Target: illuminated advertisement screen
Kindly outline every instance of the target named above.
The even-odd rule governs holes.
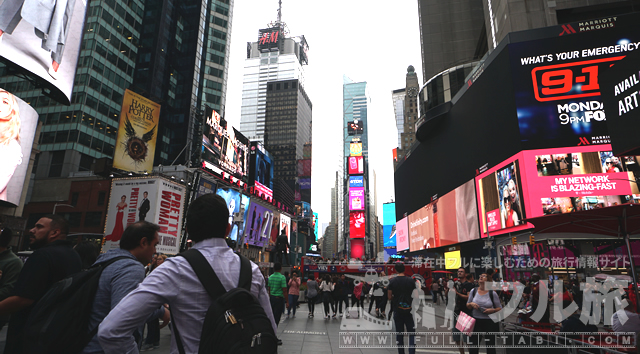
[[[279,48],[280,41],[283,39],[281,33],[280,27],[273,27],[275,28],[260,29],[258,39],[258,49],[261,51],[266,50],[270,50]]]
[[[121,170],[135,172],[151,172],[153,168],[158,126],[160,114],[160,105],[146,98],[127,89],[125,92],[121,109],[118,132],[113,160],[113,167]]]
[[[462,265],[460,252],[458,249],[457,251],[447,252],[444,253],[445,263],[445,269],[454,270],[455,270],[461,267]]]
[[[523,147],[529,149],[572,146],[588,144],[606,144],[610,143],[606,117],[601,97],[600,74],[614,64],[640,47],[640,34],[637,30],[637,21],[629,20],[629,17],[607,17],[607,26],[592,28],[592,21],[557,26],[559,32],[572,34],[530,41],[509,44],[509,49],[518,119]]]
[[[0,205],[19,206],[22,194],[23,186],[28,173],[28,168],[38,121],[38,114],[31,106],[7,91],[0,88],[0,158],[4,162],[0,170]]]
[[[228,173],[237,178],[245,181],[248,179],[249,145],[249,140],[232,126],[227,126],[227,122],[213,109],[207,107],[205,111],[206,115],[203,139],[202,152],[203,168],[210,172],[221,175],[216,168]],[[214,166],[209,169],[207,162]]]
[[[86,0],[46,1],[5,0],[0,2],[0,29],[4,32],[0,35],[1,45],[0,56],[6,61],[31,73],[39,78],[38,82],[47,88],[51,89],[54,99],[65,105],[70,105],[83,30],[86,8]],[[116,38],[115,34],[108,33],[98,44],[103,53],[108,51],[104,46],[110,38]],[[123,43],[121,47],[125,58],[134,50],[133,46],[129,47]]]
[[[364,188],[349,188],[349,210],[365,210],[365,192]]]
[[[361,121],[351,121],[347,123],[347,127],[348,135],[352,136],[355,135],[359,135],[363,133],[363,122]]]
[[[365,217],[365,213],[360,211],[356,211],[354,212],[350,212],[350,238],[365,238],[365,230],[366,226]]]
[[[303,190],[310,190],[311,188],[311,178],[299,178],[300,189]]]
[[[350,156],[362,156],[362,143],[360,142],[351,142],[350,145]]]
[[[478,221],[474,182],[472,180],[428,204],[408,217],[409,229],[410,251],[439,247],[472,240],[479,238]]]
[[[532,226],[523,222],[526,217],[530,217],[523,201],[523,185],[521,179],[519,154],[476,177],[477,185],[477,192],[479,197],[478,204],[483,232],[485,238],[487,230],[491,234],[496,235],[528,228]]]
[[[302,159],[297,161],[297,172],[299,177],[306,176],[311,176],[312,163],[312,159]]]
[[[364,177],[362,176],[350,176],[349,179],[349,188],[357,188],[364,187]]]
[[[258,142],[251,142],[251,149],[250,153],[251,157],[251,163],[252,169],[250,170],[249,183],[253,182],[253,185],[259,185],[273,192],[273,186],[274,164],[270,153],[264,149],[262,145]]]
[[[273,210],[262,205],[254,201],[252,201],[248,208],[248,210],[244,230],[244,236],[245,234],[244,242],[254,246],[263,247],[266,241],[268,247],[273,232],[272,228],[275,214]]]
[[[315,238],[316,242],[319,236],[319,226],[318,213],[314,212],[313,215],[313,222],[314,228]]]
[[[351,175],[362,175],[364,172],[364,158],[361,156],[350,156],[348,159],[348,173]]]
[[[600,145],[598,146],[579,146],[568,148],[523,151],[524,170],[527,180],[528,199],[524,201],[528,206],[529,217],[534,217],[607,207],[627,203],[637,203],[640,192],[634,178],[639,177],[638,158],[634,156],[626,157],[617,157],[610,151],[611,145]]]
[[[384,203],[383,206],[383,243],[384,247],[396,247],[396,234],[395,230],[396,220],[396,214],[395,203]]]
[[[290,243],[290,245],[293,240],[291,238],[292,234],[291,229],[291,218],[285,214],[281,213],[280,216],[279,227],[280,233],[285,233]]]
[[[409,249],[409,244],[410,246],[409,239],[408,218],[406,217],[396,222],[396,247],[397,251],[403,251]]]
[[[243,195],[236,190],[229,188],[218,188],[215,193],[219,195],[227,202],[227,204],[229,211],[229,223],[233,225],[229,237],[233,240],[238,240],[238,235],[240,235],[243,229],[243,225],[239,226],[233,223],[233,214],[240,212],[241,208],[241,203],[245,204],[245,211],[242,219],[246,221],[247,212],[249,207],[249,198]]]
[[[198,188],[196,191],[196,198],[197,198],[206,194],[216,193],[216,188],[217,188],[215,183],[201,176],[199,181],[198,184]]]

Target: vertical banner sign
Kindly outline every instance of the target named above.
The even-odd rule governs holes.
[[[184,186],[159,178],[133,178],[131,179],[116,179],[112,181],[111,192],[105,227],[105,236],[102,252],[118,248],[123,231],[128,225],[143,220],[160,225],[159,242],[156,248],[158,253],[177,254],[179,251],[185,190]]]
[[[19,205],[26,177],[36,129],[38,122],[38,115],[32,107],[12,94],[0,88],[0,162],[0,205],[7,203],[13,206]]]
[[[125,90],[120,117],[118,133],[113,162],[113,167],[121,170],[135,172],[151,172],[153,168],[154,156],[156,144],[157,132],[160,110],[160,105],[144,97],[129,90]]]

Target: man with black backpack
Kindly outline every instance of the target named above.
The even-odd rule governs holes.
[[[11,296],[0,302],[0,316],[12,314],[9,324],[4,354],[23,353],[23,333],[30,314],[34,306],[45,294],[53,284],[73,274],[81,271],[82,265],[80,257],[72,248],[70,242],[66,240],[69,226],[67,221],[59,215],[48,215],[39,219],[31,230],[30,243],[31,247],[34,251],[24,265],[14,288]]]
[[[97,329],[98,326],[113,308],[128,294],[132,291],[144,280],[145,274],[144,264],[148,263],[156,251],[156,246],[159,240],[158,231],[160,230],[159,226],[145,221],[140,221],[128,226],[124,231],[120,240],[120,248],[110,250],[104,254],[100,255],[94,265],[109,263],[101,274],[91,311],[88,330]],[[104,353],[95,335],[81,353]],[[163,323],[169,323],[169,312],[162,306],[152,314],[152,318],[163,318]]]
[[[389,281],[388,289],[388,299],[391,301],[394,312],[394,320],[396,331],[396,342],[399,354],[404,354],[404,334],[401,332],[415,332],[415,324],[412,312],[413,296],[416,289],[416,281],[412,278],[404,275],[405,267],[403,262],[398,262],[394,265],[397,273],[395,277]],[[409,354],[415,354],[415,335],[409,335]]]
[[[171,353],[233,353],[253,348],[257,352],[277,352],[276,327],[263,277],[257,265],[234,253],[225,240],[231,229],[229,222],[229,210],[224,199],[216,194],[207,194],[192,201],[187,214],[187,230],[194,246],[180,256],[167,259],[162,266],[153,271],[135,290],[128,295],[112,310],[99,327],[98,336],[105,353],[137,353],[134,331],[146,320],[150,313],[166,302],[171,310],[173,333],[171,347]]]

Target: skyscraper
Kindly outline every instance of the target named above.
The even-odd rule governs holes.
[[[394,167],[403,159],[405,154],[409,151],[416,139],[415,134],[415,125],[418,115],[417,97],[419,90],[419,84],[417,75],[413,66],[410,65],[407,69],[406,80],[406,85],[404,89],[394,90],[392,96],[396,121],[396,125],[398,129],[398,147],[397,154],[398,160],[394,162]]]
[[[272,27],[260,30],[258,41],[247,43],[247,56],[244,69],[240,130],[252,141],[260,141],[264,143],[266,111],[267,83],[271,81],[296,80],[304,87],[304,65],[308,64],[307,54],[308,45],[304,36],[294,37],[287,37],[284,23],[277,22]]]
[[[344,234],[339,236],[345,239],[350,257],[358,258],[370,253],[371,247],[367,244],[370,233],[369,226],[371,222],[369,200],[369,188],[367,160],[368,154],[368,124],[367,115],[368,103],[366,82],[354,82],[345,76],[343,86],[343,158],[345,169],[342,178],[344,182],[342,191],[346,197],[343,205],[341,218],[344,222]]]

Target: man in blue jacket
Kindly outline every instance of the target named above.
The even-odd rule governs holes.
[[[118,260],[106,267],[101,275],[97,292],[94,300],[90,317],[89,330],[96,328],[116,305],[142,282],[145,276],[145,265],[150,261],[156,251],[156,246],[159,241],[158,233],[160,229],[157,225],[144,221],[140,221],[130,225],[124,230],[120,243],[120,249],[113,249],[103,254],[96,260],[96,264],[105,262],[117,257],[127,257]],[[104,353],[96,335],[83,351],[84,354],[95,353]],[[161,307],[151,314],[149,319],[162,317],[165,325],[169,320],[169,311]],[[138,336],[142,333],[140,328]]]

